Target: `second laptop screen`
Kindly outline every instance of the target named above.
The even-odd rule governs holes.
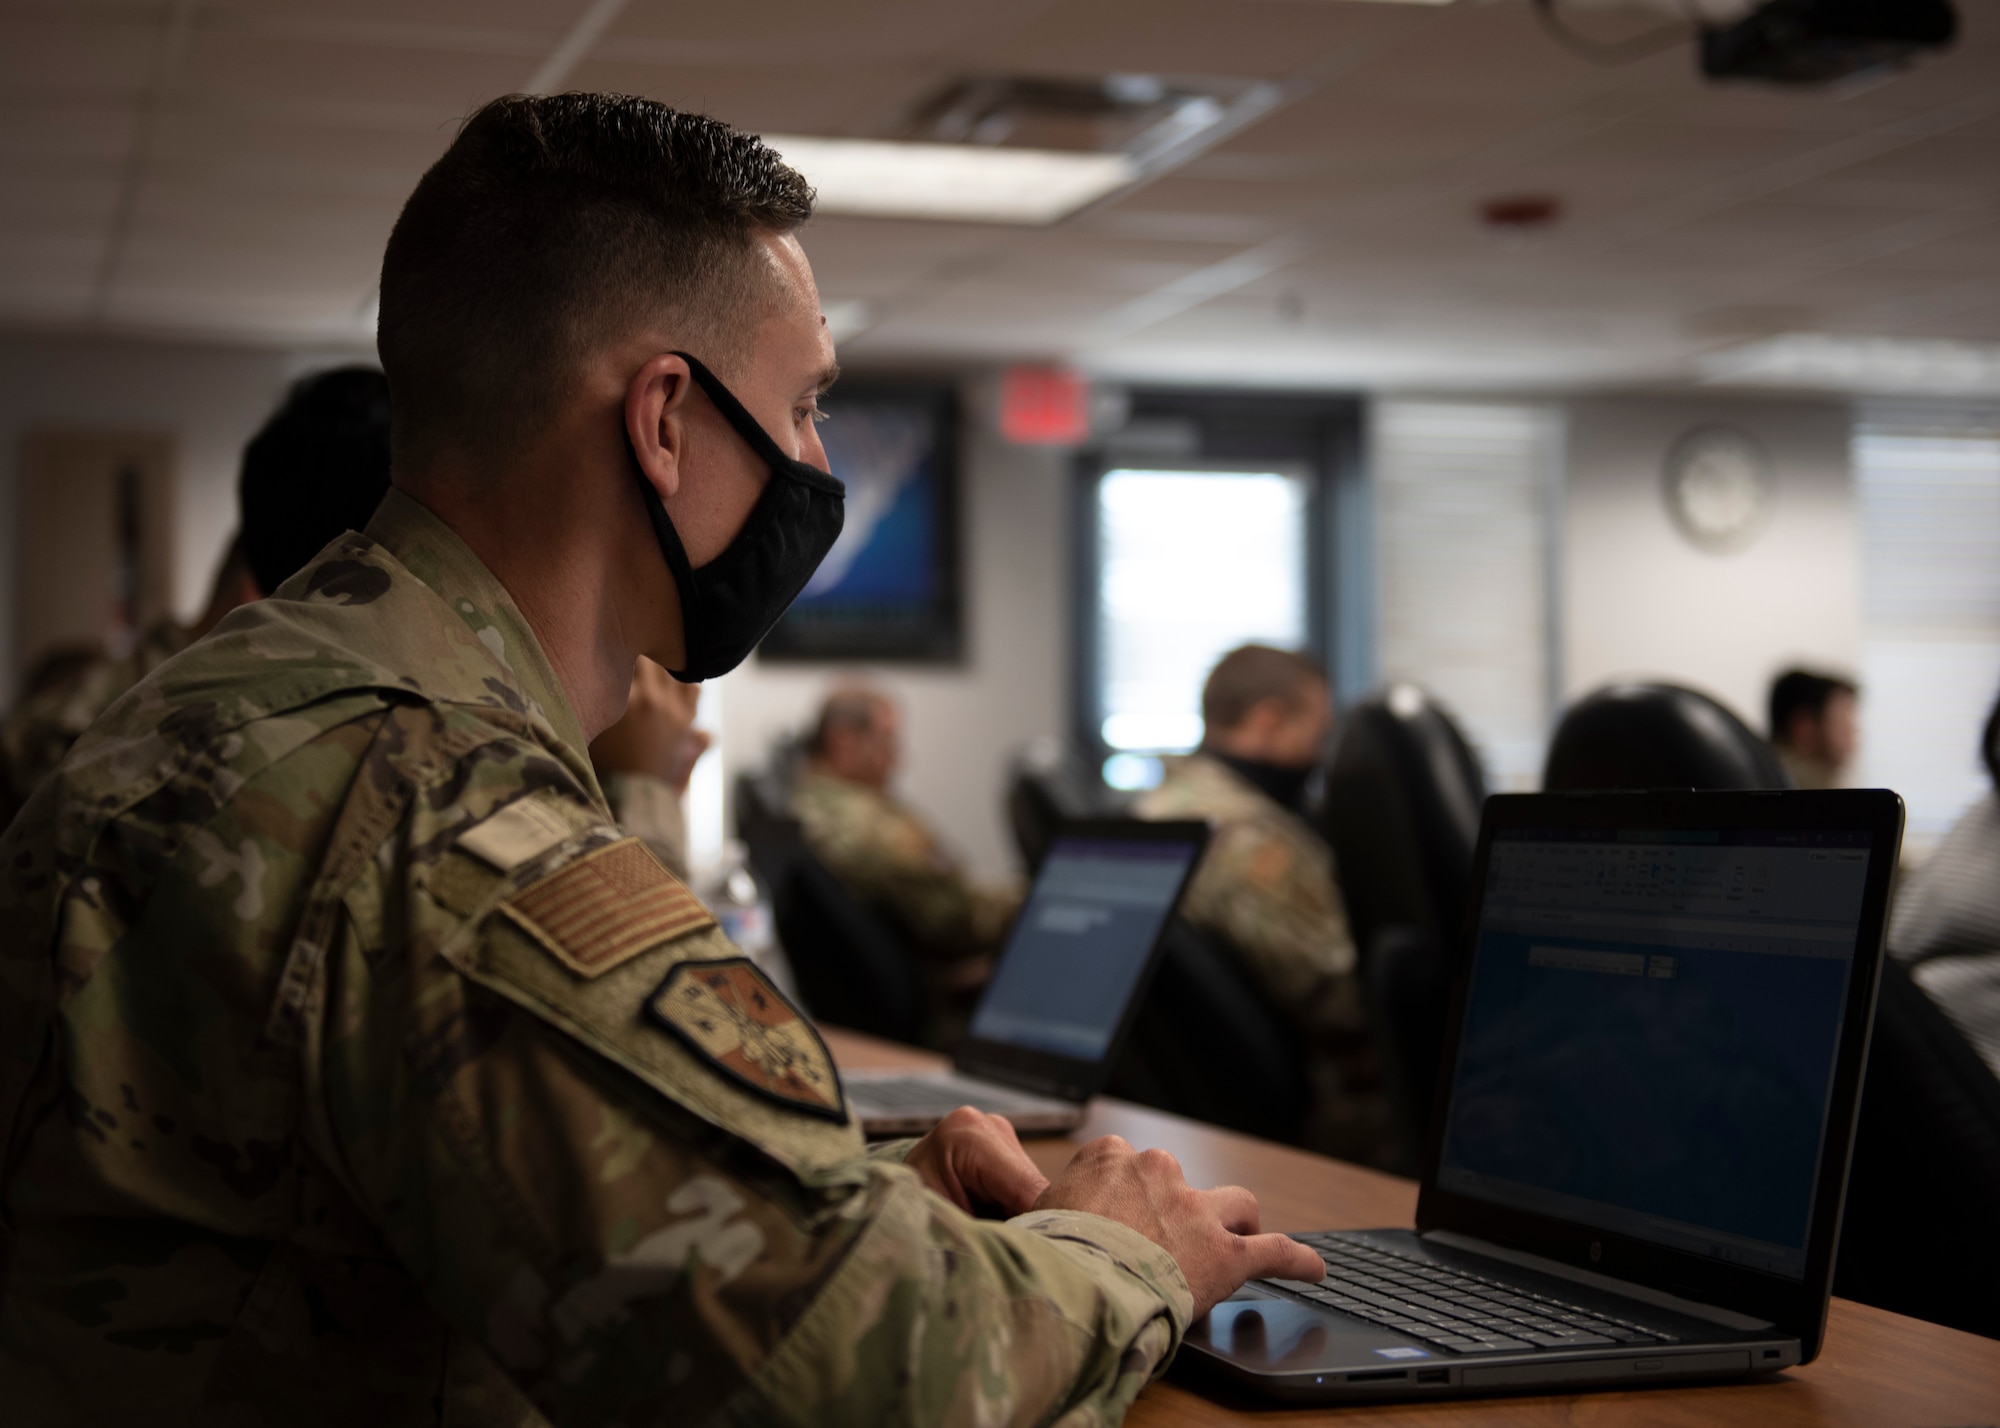
[[[1175,842],[1062,839],[1051,849],[970,1028],[974,1037],[1087,1062],[1105,1055],[1195,854],[1193,846]]]

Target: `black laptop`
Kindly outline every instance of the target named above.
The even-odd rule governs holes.
[[[1007,1118],[1021,1134],[1059,1134],[1080,1124],[1088,1101],[1108,1079],[1156,966],[1163,933],[1208,840],[1205,823],[1083,820],[1066,823],[1045,857],[948,1073],[848,1072],[842,1077],[854,1113],[869,1136],[920,1134],[956,1108],[968,1104]]]
[[[1192,1329],[1183,1356],[1278,1399],[1333,1402],[1750,1377],[1810,1361],[1820,1348],[1903,809],[1893,792],[1549,794],[1488,799],[1474,868],[1476,898],[1458,964],[1415,1229],[1299,1234],[1327,1263],[1322,1282],[1254,1281]]]

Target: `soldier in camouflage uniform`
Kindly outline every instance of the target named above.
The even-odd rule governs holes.
[[[356,366],[322,371],[300,379],[244,449],[238,480],[240,534],[232,540],[214,579],[207,609],[191,627],[170,619],[156,623],[121,657],[99,649],[42,688],[28,689],[0,727],[0,826],[4,826],[86,729],[124,692],[210,630],[230,611],[275,589],[338,535],[365,525],[390,483],[389,397],[386,380],[376,369]]]
[[[1233,651],[1219,662],[1203,690],[1204,744],[1195,754],[1167,760],[1161,783],[1136,802],[1138,816],[1155,819],[1205,819],[1215,831],[1181,906],[1187,920],[1211,932],[1238,957],[1251,978],[1309,1039],[1314,1090],[1304,1140],[1318,1150],[1371,1164],[1391,1164],[1396,1151],[1376,1054],[1368,1034],[1352,941],[1329,847],[1297,811],[1307,778],[1320,759],[1331,724],[1331,702],[1324,675],[1313,661],[1296,653],[1252,645]]]
[[[923,957],[928,996],[926,1040],[948,1049],[962,1033],[1022,897],[1018,889],[984,886],[972,880],[926,821],[888,791],[900,759],[900,712],[886,694],[856,685],[833,692],[824,703],[807,744],[807,760],[793,791],[793,808],[810,849],[833,874],[862,898],[891,915]]]
[[[689,1423],[1111,1423],[1170,1355],[1190,1320],[1249,1276],[1318,1274],[1311,1251],[1259,1227],[1247,1192],[1190,1190],[1168,1157],[1100,1140],[1048,1185],[997,1120],[963,1110],[923,1141],[865,1152],[825,1046],[639,841],[614,829],[585,747],[618,718],[640,650],[687,674],[741,658],[715,583],[746,566],[758,625],[788,600],[818,557],[763,559],[812,528],[781,504],[824,458],[809,420],[831,353],[796,240],[810,190],[755,141],[645,101],[576,95],[499,101],[474,116],[404,209],[383,267],[381,348],[398,396],[397,484],[371,523],[125,694],[41,786],[0,843],[0,1388],[8,1424],[567,1425]],[[561,395],[497,406],[495,447],[457,427],[450,382],[472,375],[498,392]],[[649,237],[643,272],[679,298],[665,313],[607,299]],[[550,343],[479,339],[559,330],[550,311],[592,319],[549,382]],[[672,344],[711,343],[760,416]],[[725,314],[752,331],[734,352],[716,329]]]

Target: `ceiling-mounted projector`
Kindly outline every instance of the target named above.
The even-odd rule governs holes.
[[[1903,65],[1924,51],[1949,45],[1957,31],[1956,15],[1948,0],[1769,0],[1734,25],[1702,28],[1700,56],[1702,73],[1709,78],[1762,80],[1781,84],[1812,85]]]

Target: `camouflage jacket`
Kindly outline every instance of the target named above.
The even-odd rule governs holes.
[[[160,665],[192,643],[192,631],[172,620],[163,620],[144,633],[130,653],[119,659],[106,653],[48,687],[22,698],[0,724],[0,828],[10,821],[41,781],[57,767],[74,743],[116,699]]]
[[[868,1158],[823,1045],[637,841],[612,828],[577,721],[532,633],[505,591],[446,526],[395,492],[365,534],[344,537],[268,600],[246,607],[113,705],[0,840],[0,1396],[9,1424],[462,1425],[725,1423],[1112,1423],[1180,1341],[1192,1304],[1172,1257],[1122,1225],[1068,1211],[983,1223],[959,1213],[889,1157]]]
[[[799,774],[792,801],[809,847],[831,872],[867,900],[888,910],[926,954],[947,962],[989,953],[999,945],[1020,899],[1016,892],[982,887],[971,880],[921,816],[885,793],[810,768]]]
[[[1301,820],[1216,759],[1197,754],[1168,760],[1162,782],[1134,805],[1139,817],[1210,821],[1212,837],[1181,904],[1183,916],[1215,934],[1239,957],[1252,980],[1309,1038],[1310,1101],[1299,1139],[1312,1149],[1363,1163],[1404,1169],[1356,972],[1357,959],[1328,844]]]
[[[1211,841],[1183,900],[1182,911],[1190,922],[1213,931],[1236,951],[1257,983],[1308,1032],[1343,1031],[1358,1025],[1360,1010],[1355,978],[1356,958],[1329,846],[1305,823],[1219,761],[1197,754],[1167,760],[1163,781],[1136,801],[1135,812],[1146,819],[1202,819],[1212,823]]]

